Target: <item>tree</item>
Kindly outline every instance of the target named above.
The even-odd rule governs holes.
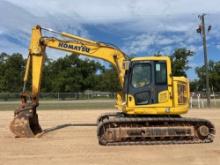
[[[88,89],[93,90],[95,85],[97,75],[96,74],[99,70],[103,69],[103,66],[97,62],[88,59],[82,60],[77,56],[74,56],[68,55],[66,56],[53,61],[49,61],[46,66],[45,64],[43,79],[42,81],[43,83],[42,85],[43,91],[51,92],[49,91],[58,92],[80,92]]]
[[[95,90],[102,91],[116,92],[120,90],[120,86],[117,73],[115,69],[112,67],[108,68],[110,69],[105,69],[102,74],[99,75],[97,83],[96,82]]]
[[[24,67],[25,63],[22,55],[18,53],[15,53],[11,55],[9,55],[5,53],[1,53],[0,56],[0,92],[17,92],[21,90],[22,88],[22,83]]]
[[[190,92],[195,92],[199,91],[199,80],[195,80],[197,79],[190,81]]]
[[[220,79],[220,61],[216,62],[212,61],[209,61],[208,66],[209,76],[210,86],[211,90],[213,88],[214,91],[220,91],[220,83],[219,85]],[[196,72],[198,76],[199,79],[197,85],[198,90],[202,90],[206,88],[205,85],[205,67],[204,65],[201,67],[196,67]]]
[[[187,77],[186,72],[189,68],[190,70],[190,66],[188,65],[189,61],[189,57],[193,56],[194,52],[191,51],[186,49],[187,48],[179,48],[178,50],[177,48],[171,56],[172,64],[172,74],[175,76],[183,76]]]

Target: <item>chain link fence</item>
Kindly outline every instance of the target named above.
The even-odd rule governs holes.
[[[43,100],[77,100],[94,99],[114,99],[115,95],[115,93],[108,92],[92,91],[86,91],[84,92],[75,92],[71,93],[61,92],[57,92],[43,93],[45,92],[40,93],[40,98]],[[14,101],[19,100],[20,96],[20,93],[10,93],[6,92],[4,93],[0,93],[0,101]]]
[[[192,92],[190,98],[190,108],[207,108],[207,100],[206,93],[204,92]],[[220,106],[220,92],[215,92],[215,93],[213,92],[210,96],[211,107],[215,108],[219,108]]]

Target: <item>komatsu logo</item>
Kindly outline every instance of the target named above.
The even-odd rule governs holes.
[[[60,41],[58,47],[65,48],[66,49],[70,49],[78,51],[85,52],[89,53],[90,52],[90,48],[89,48],[85,46],[76,46],[69,44],[61,42]]]

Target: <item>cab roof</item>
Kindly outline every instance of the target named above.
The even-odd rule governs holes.
[[[170,61],[170,57],[168,56],[162,55],[164,56],[160,55],[162,56],[150,56],[136,57],[132,58],[131,61]]]

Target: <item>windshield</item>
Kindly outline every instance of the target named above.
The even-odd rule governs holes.
[[[138,63],[133,65],[132,78],[132,82],[131,82],[133,87],[135,88],[139,88],[149,85],[151,80],[151,65],[148,63]]]

